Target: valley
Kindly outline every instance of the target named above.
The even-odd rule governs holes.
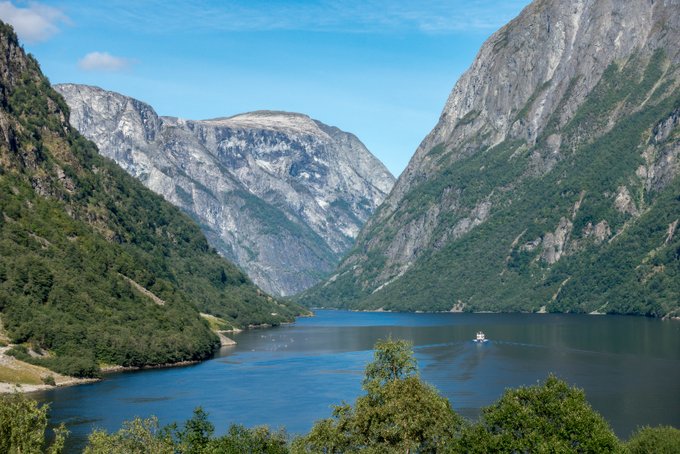
[[[680,446],[680,136],[680,1],[539,0],[502,4],[368,2],[342,11],[292,2],[215,4],[196,6],[170,4],[156,10],[141,1],[107,9],[65,1],[63,5],[11,1],[0,4],[0,453],[169,453],[522,452],[678,452]],[[443,110],[402,171],[394,165],[405,142],[432,113],[433,98]],[[465,66],[445,101],[435,87],[462,60]],[[83,48],[114,43],[131,57]]]

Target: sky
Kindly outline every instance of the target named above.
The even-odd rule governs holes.
[[[27,51],[33,54],[52,83],[78,83],[94,85],[148,102],[159,114],[190,119],[209,119],[262,109],[298,112],[357,135],[396,177],[400,174],[426,134],[434,127],[450,92],[460,75],[469,67],[484,40],[520,12],[529,0],[225,0],[221,1],[126,0],[91,1],[83,0],[27,1],[0,1],[0,19],[13,25]]]

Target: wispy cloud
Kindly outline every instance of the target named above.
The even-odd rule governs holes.
[[[132,3],[125,0],[110,0],[108,9],[118,12],[108,20],[117,21],[122,26],[155,33],[172,30],[255,31],[287,30],[331,32],[367,32],[371,33],[413,31],[428,33],[449,33],[471,31],[493,31],[515,16],[530,0],[505,0],[501,2],[490,0],[295,0],[273,2],[269,0],[230,0],[221,2],[205,0],[188,3],[176,0],[150,0]],[[90,5],[90,14],[103,14],[101,9]]]
[[[113,72],[123,70],[131,66],[133,61],[129,59],[114,56],[106,52],[92,52],[89,53],[79,60],[78,65],[81,69],[88,71],[94,71]]]
[[[60,31],[59,25],[71,23],[67,16],[59,9],[36,2],[30,2],[24,7],[19,7],[8,1],[0,2],[0,19],[12,25],[19,36],[23,40],[30,43],[34,43],[44,41],[50,38]]]

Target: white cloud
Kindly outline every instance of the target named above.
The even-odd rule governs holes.
[[[0,2],[0,19],[12,25],[20,38],[26,42],[33,43],[47,40],[59,32],[59,24],[67,24],[70,22],[67,16],[60,10],[56,8],[35,2],[30,2],[27,7],[17,7],[11,1]]]
[[[132,61],[128,59],[114,56],[106,52],[93,52],[89,53],[79,60],[78,65],[81,69],[89,71],[105,71],[110,72],[119,71],[128,68],[132,63]]]

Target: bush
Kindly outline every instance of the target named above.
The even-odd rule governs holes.
[[[212,452],[224,454],[258,453],[267,454],[285,454],[289,452],[287,441],[287,437],[284,431],[272,431],[268,427],[262,426],[249,429],[241,425],[231,425],[226,435],[211,441],[206,452]]]
[[[51,369],[61,374],[82,378],[96,378],[101,376],[99,368],[94,359],[86,356],[82,357],[68,356],[57,356],[57,357],[41,359],[33,362]]]
[[[680,430],[669,426],[660,426],[658,427],[645,427],[638,429],[624,446],[624,452],[632,454],[645,454],[649,453],[662,454],[671,454],[680,453]]]
[[[55,438],[51,446],[45,449],[45,430],[47,426],[47,405],[40,406],[34,401],[19,393],[7,396],[0,396],[0,452],[9,454],[36,453],[46,452],[50,454],[58,454],[62,452],[65,439],[67,432],[63,425],[55,429]]]
[[[243,453],[288,454],[287,437],[283,431],[274,432],[266,427],[246,428],[240,425],[231,425],[226,435],[216,438],[212,437],[214,426],[208,421],[206,413],[199,407],[194,410],[194,416],[187,421],[181,429],[174,425],[160,427],[156,416],[145,419],[138,418],[123,423],[123,428],[117,432],[110,434],[102,430],[96,430],[89,436],[88,443],[84,451],[85,454],[139,454],[143,453],[164,454],[218,454],[239,454]]]
[[[462,452],[613,452],[619,449],[619,441],[605,420],[588,403],[582,390],[570,387],[563,381],[551,375],[544,384],[507,390],[499,401],[483,409],[479,423],[468,427],[463,433],[458,446]]]
[[[158,454],[175,454],[175,447],[171,436],[168,431],[160,428],[156,416],[146,419],[136,418],[132,421],[126,421],[118,432],[110,434],[102,430],[96,430],[90,434],[87,445],[84,451],[85,454],[108,454],[112,453],[123,454],[149,453]]]
[[[27,347],[22,345],[16,345],[7,350],[6,354],[13,356],[21,361],[25,361],[30,358]]]
[[[19,360],[36,365],[46,367],[58,373],[75,377],[84,378],[95,378],[100,376],[99,368],[93,357],[84,353],[81,357],[71,356],[58,356],[43,358],[31,356],[28,352],[28,348],[22,345],[17,345],[8,350],[7,354],[13,356]]]

